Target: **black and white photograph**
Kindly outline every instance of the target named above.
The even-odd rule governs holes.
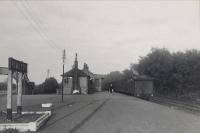
[[[200,0],[0,0],[0,133],[200,133]]]

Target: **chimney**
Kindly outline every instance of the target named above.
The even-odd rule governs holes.
[[[89,68],[87,64],[85,63],[84,62],[83,70],[88,70]]]

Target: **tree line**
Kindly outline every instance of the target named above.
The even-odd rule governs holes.
[[[56,93],[56,91],[60,86],[57,81],[54,77],[49,77],[51,78],[46,79],[43,83],[36,85],[33,90],[33,94],[49,94]],[[7,80],[6,80],[2,82],[0,82],[0,91],[6,91],[7,89]],[[16,90],[17,86],[17,85],[13,83],[13,88],[11,89]]]
[[[1,82],[0,83],[0,91],[6,91],[7,89],[7,78],[5,81]],[[14,82],[12,85],[12,89],[15,91],[17,87],[17,86]]]
[[[200,51],[194,49],[192,50],[187,50],[183,52],[177,51],[179,52],[168,52],[170,51],[164,48],[160,49],[156,48],[153,48],[150,53],[145,56],[146,57],[141,57],[138,64],[134,65],[134,67],[139,73],[143,74],[148,75],[155,78],[155,89],[156,93],[160,94],[171,95],[179,96],[184,95],[190,95],[194,94],[198,95],[200,92]]]
[[[156,94],[162,95],[175,96],[175,97],[182,96],[199,96],[200,94],[200,51],[198,50],[193,49],[191,50],[187,50],[183,52],[180,51],[176,52],[170,52],[168,49],[164,48],[152,48],[150,52],[145,56],[144,57],[140,57],[138,63],[136,64],[132,64],[130,68],[123,71],[124,72],[115,71],[108,74],[105,80],[105,82],[107,82],[122,79],[123,77],[130,76],[131,72],[131,68],[132,69],[136,70],[139,74],[144,75],[150,76],[154,78],[154,90]]]

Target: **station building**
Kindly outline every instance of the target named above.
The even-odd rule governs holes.
[[[78,68],[78,66],[77,53],[75,59],[72,69],[68,71],[62,75],[64,80],[63,89],[63,93],[66,94],[72,94],[76,93],[81,94],[87,94],[92,93],[96,91],[102,91],[102,82],[105,76],[104,75],[96,74],[92,73],[89,69],[88,65],[85,62],[82,70]]]

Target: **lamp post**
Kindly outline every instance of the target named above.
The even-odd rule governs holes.
[[[62,103],[63,101],[63,95],[64,81],[64,68],[66,56],[65,49],[63,51],[62,61],[63,59],[63,68],[62,81]]]

